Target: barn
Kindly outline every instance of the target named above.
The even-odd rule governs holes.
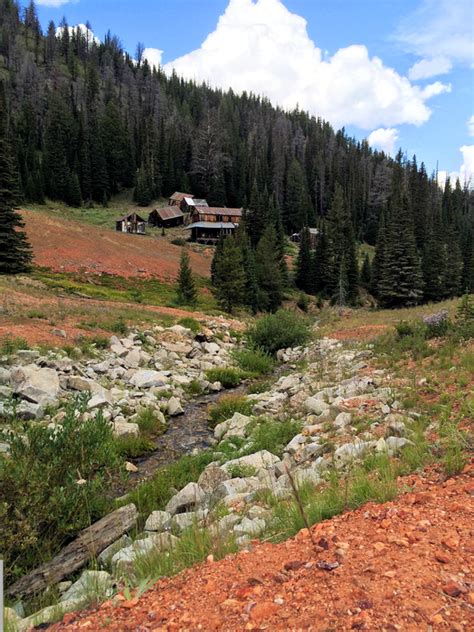
[[[136,234],[145,234],[146,220],[140,216],[136,212],[132,212],[116,220],[116,231],[120,232]]]
[[[155,209],[149,214],[148,221],[149,225],[157,227],[170,227],[182,225],[184,221],[184,214],[178,206],[174,205]]]

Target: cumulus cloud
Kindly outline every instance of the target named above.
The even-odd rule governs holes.
[[[468,131],[470,136],[474,136],[474,115],[472,115],[468,120],[467,124],[468,128]]]
[[[161,64],[162,57],[163,51],[159,49],[155,48],[145,48],[143,52],[142,59],[144,60],[146,59],[151,67],[158,68]]]
[[[454,171],[450,173],[446,171],[438,171],[438,182],[443,188],[448,176],[453,184],[458,178],[462,186],[466,185],[474,189],[474,145],[465,145],[459,148],[463,157],[463,161],[458,171]]]
[[[40,6],[44,6],[48,7],[57,8],[62,6],[66,4],[74,4],[78,2],[80,0],[36,0],[36,4]]]
[[[415,80],[426,79],[435,76],[449,73],[452,68],[452,62],[446,57],[438,56],[440,57],[434,57],[430,59],[423,59],[415,64],[409,69],[408,74],[409,79],[414,81]]]
[[[95,36],[94,32],[90,29],[83,23],[78,24],[73,26],[68,26],[69,34],[71,34],[75,31],[78,30],[87,37],[90,46],[94,41],[96,44],[100,44],[99,38]],[[56,36],[59,37],[63,34],[64,27],[57,27],[56,32]]]
[[[393,154],[394,148],[399,136],[398,130],[395,128],[379,128],[370,133],[367,139],[370,146],[381,150],[388,154]]]
[[[420,125],[429,119],[431,112],[425,101],[450,88],[438,82],[423,89],[413,85],[409,80],[383,64],[381,59],[371,56],[364,45],[353,45],[337,50],[333,56],[324,55],[308,36],[305,19],[289,11],[280,0],[230,0],[225,13],[220,17],[215,30],[207,36],[201,47],[165,65],[163,69],[170,74],[174,68],[178,74],[224,88],[232,87],[237,92],[247,91],[265,95],[285,108],[292,108],[297,105],[328,120],[335,126],[352,124],[368,130],[406,123]]]
[[[406,50],[422,58],[409,70],[409,75],[412,80],[423,79],[448,72],[454,63],[459,63],[472,65],[474,61],[474,48],[472,44],[472,27],[474,16],[474,6],[471,0],[423,0],[418,9],[406,16],[400,25],[395,37]],[[436,56],[432,57],[435,50]]]

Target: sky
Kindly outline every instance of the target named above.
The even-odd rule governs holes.
[[[95,35],[101,40],[109,28],[118,37],[127,51],[133,55],[138,41],[144,44],[148,61],[189,78],[208,81],[213,86],[264,94],[274,103],[287,108],[299,107],[327,120],[336,128],[345,127],[346,131],[358,139],[367,138],[371,145],[394,155],[400,146],[410,159],[415,153],[419,164],[422,160],[430,173],[438,167],[441,181],[448,173],[465,181],[474,176],[474,0],[37,0],[38,15],[44,29],[51,19],[57,24],[64,15],[70,26],[90,22]]]

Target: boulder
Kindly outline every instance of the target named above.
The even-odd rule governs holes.
[[[325,414],[329,411],[330,407],[328,403],[321,399],[318,399],[314,397],[310,397],[305,400],[304,405],[305,409],[309,412],[319,416]]]
[[[335,426],[339,429],[343,429],[351,424],[352,418],[352,417],[351,413],[344,412],[340,412],[336,417],[334,421],[334,426]]]
[[[237,536],[248,535],[253,537],[257,537],[264,531],[266,526],[265,522],[262,518],[258,518],[250,519],[248,517],[244,517],[240,523],[234,527],[233,531]]]
[[[160,552],[166,551],[172,549],[178,541],[178,538],[169,533],[165,532],[158,534],[152,535],[136,541],[131,545],[120,550],[112,557],[111,564],[114,571],[127,571],[131,569],[135,561],[141,556],[155,551]]]
[[[107,407],[110,403],[110,397],[104,388],[104,392],[95,394],[90,398],[87,404],[88,410],[95,410]]]
[[[118,551],[132,544],[131,538],[127,535],[122,535],[119,539],[114,542],[104,549],[98,556],[98,560],[100,565],[105,566],[109,566],[112,558]]]
[[[255,477],[248,477],[246,478],[235,478],[224,481],[218,485],[218,487],[212,492],[212,501],[216,502],[222,499],[244,496],[262,488],[262,483]]]
[[[226,472],[230,472],[234,467],[251,467],[256,469],[254,470],[266,469],[271,467],[280,461],[279,457],[278,457],[266,450],[260,450],[258,452],[231,460],[225,463],[222,467]]]
[[[157,371],[151,370],[139,370],[132,376],[130,380],[131,384],[138,388],[143,389],[163,386],[168,383],[169,379],[162,373]]]
[[[203,345],[204,351],[208,354],[212,355],[216,355],[219,353],[220,349],[219,345],[214,342],[204,342]]]
[[[393,413],[388,415],[384,420],[388,423],[386,431],[386,437],[401,437],[405,436],[406,432],[406,425],[407,418],[400,414]]]
[[[230,475],[221,467],[215,463],[210,463],[201,474],[198,480],[198,485],[206,492],[214,490],[220,483],[230,478]]]
[[[27,421],[32,420],[40,420],[44,414],[44,410],[43,405],[34,403],[27,401],[21,401],[16,407],[15,412],[17,418],[23,420]]]
[[[82,392],[86,391],[87,392],[92,392],[92,387],[93,381],[87,378],[76,375],[68,376],[67,381],[67,388],[73,390]]]
[[[71,585],[69,589],[65,591],[61,597],[60,602],[75,600],[79,601],[86,600],[91,594],[95,594],[102,598],[110,597],[113,593],[114,580],[108,572],[104,571],[90,570],[85,570],[77,581]]]
[[[173,515],[177,513],[182,513],[188,511],[193,511],[205,498],[205,492],[199,485],[193,482],[189,482],[182,490],[172,497],[166,506],[165,510],[169,513]]]
[[[217,425],[214,430],[214,436],[218,441],[233,436],[242,438],[246,436],[246,427],[252,420],[251,418],[238,412],[236,412],[231,418]]]
[[[370,448],[375,447],[376,443],[371,441],[361,441],[359,440],[352,443],[345,444],[336,449],[334,456],[336,467],[341,467],[348,462],[362,457]]]
[[[54,402],[58,397],[60,393],[60,384],[58,374],[54,369],[44,368],[40,368],[34,364],[21,367],[17,367],[11,371],[11,380],[14,393],[22,398],[34,403],[43,404],[50,402]]]
[[[132,348],[123,359],[125,365],[129,368],[138,368],[140,361],[140,350],[136,348]]]
[[[139,428],[138,424],[120,420],[116,419],[113,424],[113,432],[114,436],[118,437],[123,436],[139,436]]]
[[[409,445],[413,446],[414,444],[413,442],[403,437],[397,437],[391,436],[387,438],[386,437],[385,441],[389,454],[394,454],[398,452]]]
[[[172,397],[168,400],[167,404],[167,408],[169,416],[175,416],[180,415],[184,413],[184,410],[178,397]]]
[[[5,385],[9,385],[11,376],[11,371],[3,367],[0,367],[0,385],[5,386]]]
[[[151,513],[148,517],[146,521],[144,529],[147,531],[160,532],[165,530],[167,524],[171,519],[171,514],[165,511],[156,510]]]

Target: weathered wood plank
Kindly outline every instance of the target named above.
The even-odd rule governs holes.
[[[51,560],[21,578],[6,590],[6,595],[13,598],[26,597],[39,592],[49,586],[57,583],[84,566],[86,562],[93,558],[128,531],[136,522],[138,513],[134,504],[129,504],[114,511],[81,532],[77,538],[68,545],[57,555]]]

